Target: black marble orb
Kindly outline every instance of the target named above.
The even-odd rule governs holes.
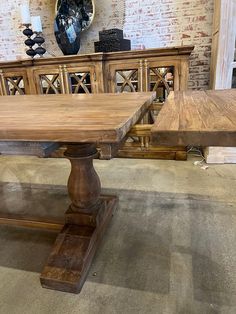
[[[43,55],[46,51],[46,49],[40,46],[35,49],[35,53],[41,56],[43,56]]]
[[[27,28],[23,30],[23,34],[28,37],[31,37],[33,35],[33,31],[31,29]]]
[[[27,39],[26,39],[24,43],[26,43],[24,44],[30,47],[33,47],[35,45],[35,41],[30,38],[29,38]]]
[[[41,45],[45,42],[44,38],[38,35],[34,38],[34,42],[39,45]]]
[[[36,54],[35,50],[31,48],[27,50],[26,49],[26,54],[31,57],[33,58]]]

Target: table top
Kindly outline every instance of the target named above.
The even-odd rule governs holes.
[[[171,93],[160,112],[154,125],[151,130],[152,141],[157,144],[164,145],[185,146],[189,145],[204,146],[236,146],[236,89],[231,89],[229,90],[219,90],[174,92]]]
[[[155,92],[147,93],[100,94],[46,95],[5,96],[0,96],[0,141],[12,140],[17,141],[42,141],[65,142],[87,142],[114,143],[120,141],[145,112],[155,98]]]

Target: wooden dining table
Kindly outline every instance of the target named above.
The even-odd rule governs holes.
[[[64,143],[67,148],[64,156],[71,161],[71,173],[68,180],[68,192],[71,200],[71,204],[65,214],[65,224],[59,233],[40,278],[43,287],[69,292],[77,293],[81,290],[99,242],[117,205],[117,196],[103,195],[101,191],[101,184],[98,176],[93,166],[93,160],[97,155],[96,144],[119,144],[133,125],[141,119],[154,99],[156,93],[126,93],[124,94],[63,95],[25,96],[14,97],[4,96],[0,98],[0,141],[40,141]],[[188,146],[236,146],[236,90],[224,90],[220,91],[194,91],[172,92],[163,106],[150,132],[151,140],[159,145]]]
[[[82,287],[98,245],[117,205],[118,200],[116,196],[102,195],[100,180],[93,166],[93,160],[98,154],[96,147],[98,144],[119,145],[133,125],[141,119],[155,98],[155,92],[141,93],[74,95],[44,95],[4,96],[0,97],[0,141],[17,141],[21,142],[30,141],[63,143],[67,148],[64,155],[71,161],[71,171],[68,181],[68,193],[71,200],[71,204],[65,213],[65,223],[58,235],[49,257],[39,279],[43,287],[74,293],[78,293]],[[27,225],[25,218],[22,225]],[[48,226],[44,221],[40,224]],[[10,225],[12,219],[8,219]],[[51,221],[51,226],[55,227]]]

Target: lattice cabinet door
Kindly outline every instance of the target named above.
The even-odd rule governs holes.
[[[108,90],[106,90],[113,93],[134,92],[143,91],[143,66],[141,62],[142,61],[134,62],[122,62],[122,61],[116,64],[108,64],[107,70],[108,76],[108,83],[107,81],[108,87],[107,85]]]
[[[117,93],[130,92],[137,92],[139,89],[138,73],[138,69],[126,69],[124,70],[118,70],[117,69],[115,78],[116,90]]]
[[[83,93],[85,94],[96,93],[98,92],[97,85],[97,75],[96,71],[95,66],[83,67],[78,66],[76,67],[64,66],[65,83],[67,92],[69,93],[78,94]]]
[[[36,94],[61,94],[65,93],[65,89],[64,84],[62,67],[56,67],[54,68],[46,67],[42,69],[34,69],[33,72],[33,77],[35,81]]]
[[[148,70],[147,90],[154,91],[156,92],[157,98],[160,102],[163,102],[168,96],[170,92],[174,90],[174,67],[172,66],[153,66],[155,67],[150,67]]]
[[[1,86],[0,91],[1,95],[22,95],[27,94],[29,93],[29,89],[27,77],[26,73],[23,71],[6,72],[0,70],[0,84]]]
[[[181,89],[181,77],[179,69],[180,65],[180,62],[162,61],[156,61],[145,59],[141,59],[134,62],[128,62],[121,61],[116,64],[112,64],[108,65],[107,69],[108,75],[108,91],[116,93],[125,92],[152,91],[157,91],[157,99],[160,99],[160,101],[164,101],[168,95],[170,91],[175,90]],[[185,73],[183,73],[183,77],[185,80]]]
[[[145,75],[145,91],[156,91],[157,95],[157,100],[163,102],[168,96],[171,91],[180,89],[180,77],[179,66],[173,62],[168,61],[164,62],[159,62],[144,60]]]

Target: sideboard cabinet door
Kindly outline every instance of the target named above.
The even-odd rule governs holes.
[[[30,94],[29,89],[29,85],[27,76],[27,72],[23,70],[2,70],[4,71],[0,71],[1,87],[1,94],[4,95],[19,95]]]
[[[167,97],[171,91],[175,90],[179,90],[179,86],[178,67],[176,63],[170,62],[152,61],[144,60],[144,68],[145,76],[144,74],[145,87],[145,91],[155,91],[157,96],[157,100],[163,102]]]
[[[93,93],[97,93],[98,89],[97,78],[94,66],[73,66],[69,65],[62,65],[51,67],[45,66],[44,68],[34,67],[32,71],[32,75],[34,82],[35,94],[60,94],[71,93],[75,94],[80,93],[87,93],[85,94]]]
[[[98,76],[96,72],[96,67],[94,66],[74,66],[66,65],[68,66],[64,66],[64,72],[66,79],[66,86],[67,92],[75,94],[82,93],[90,94],[91,93],[98,93]]]
[[[185,89],[185,82],[183,85],[183,77],[186,81],[185,72],[182,78],[180,70],[182,65],[180,60],[175,61],[165,60],[157,60],[153,59],[142,59],[126,62],[126,60],[122,61],[120,60],[115,63],[114,61],[108,62],[106,66],[107,92],[117,93],[124,92],[153,91],[157,91],[157,99],[164,100],[168,95],[170,91]]]
[[[107,92],[115,93],[132,92],[136,92],[143,91],[143,63],[138,60],[134,60],[134,62],[131,61],[127,62],[121,61],[117,61],[117,63],[112,62],[108,62],[106,66],[106,72],[105,70],[106,80],[105,79],[106,84],[105,87]]]
[[[51,67],[46,66],[44,67],[33,67],[32,70],[32,78],[34,82],[35,83],[31,85],[35,90],[31,93],[38,94],[61,94],[65,93],[64,88],[63,75],[62,68],[61,66]]]

